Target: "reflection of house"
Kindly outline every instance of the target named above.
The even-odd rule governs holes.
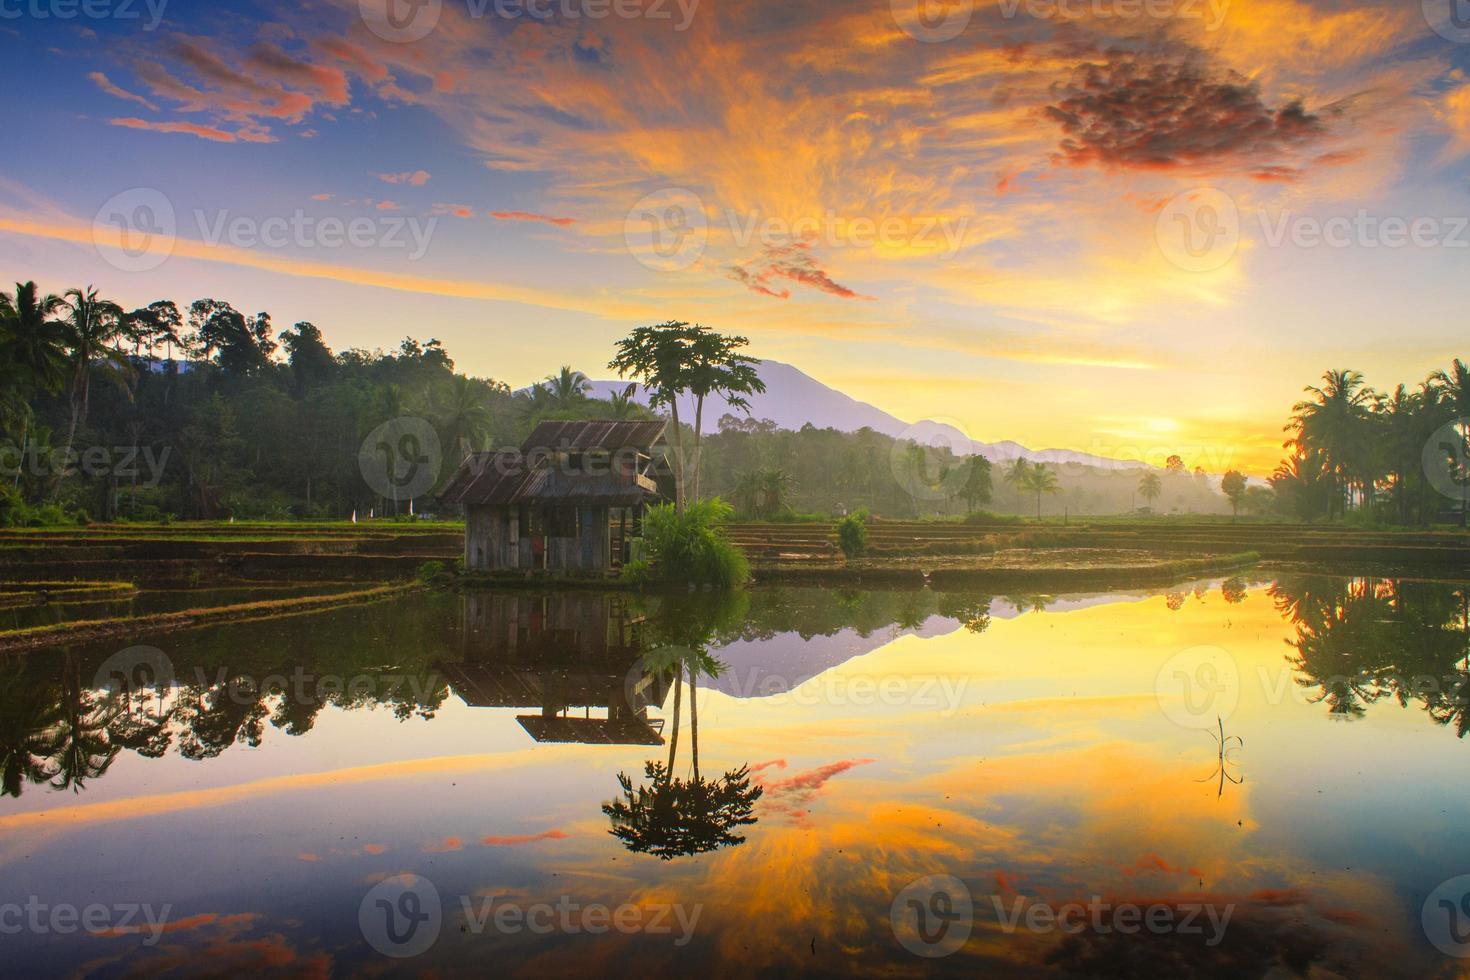
[[[440,495],[441,502],[464,506],[466,518],[465,567],[473,571],[517,569],[573,571],[597,573],[618,567],[626,560],[627,541],[636,534],[645,506],[664,497],[667,468],[661,451],[656,450],[667,425],[662,421],[550,421],[539,424],[519,450],[474,453],[463,461]]]
[[[520,594],[470,594],[463,597],[462,660],[440,665],[455,692],[471,707],[540,708],[540,714],[516,716],[522,726],[537,742],[561,742],[660,745],[663,739],[647,717],[648,706],[661,703],[667,694],[668,680],[639,668],[642,617],[629,612],[624,596],[588,593],[559,596]],[[592,717],[592,709],[605,710],[605,717]]]

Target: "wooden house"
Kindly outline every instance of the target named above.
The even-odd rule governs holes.
[[[464,562],[468,571],[525,570],[597,575],[618,568],[628,559],[628,541],[639,533],[644,508],[673,496],[670,473],[662,443],[667,423],[660,421],[547,421],[539,424],[519,449],[473,453],[462,462],[439,496],[442,503],[464,508],[466,527]]]
[[[662,745],[662,719],[649,719],[648,708],[661,705],[670,690],[671,673],[643,667],[643,615],[629,608],[626,596],[591,592],[550,595],[519,591],[472,593],[462,596],[462,637],[459,660],[442,660],[437,666],[466,705],[481,707],[537,709],[536,713],[515,715],[522,728],[536,741],[640,745]]]

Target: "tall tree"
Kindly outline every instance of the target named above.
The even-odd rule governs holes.
[[[1312,397],[1293,406],[1293,415],[1285,430],[1297,433],[1287,444],[1308,452],[1321,452],[1325,458],[1326,469],[1332,493],[1329,503],[1329,518],[1336,516],[1354,476],[1358,453],[1370,416],[1370,409],[1375,396],[1360,371],[1337,369],[1325,372],[1322,386],[1308,386],[1303,390]]]
[[[129,333],[121,308],[115,303],[100,298],[94,287],[71,289],[65,295],[64,333],[71,365],[70,419],[62,464],[53,475],[53,495],[57,492],[70,461],[79,424],[85,424],[88,413],[93,367],[99,368],[121,384],[125,383],[128,373],[127,356],[115,345],[128,339]]]
[[[1138,485],[1138,492],[1148,503],[1151,508],[1153,503],[1162,494],[1162,481],[1158,474],[1150,470],[1141,475]]]
[[[1233,519],[1238,517],[1239,509],[1248,487],[1246,477],[1237,470],[1229,470],[1222,476],[1221,489],[1223,493],[1231,502]]]
[[[1470,526],[1470,473],[1463,472],[1466,462],[1470,460],[1470,365],[1456,357],[1448,371],[1436,371],[1431,380],[1439,387],[1445,405],[1457,417],[1456,421],[1461,440],[1458,456],[1458,460],[1461,471],[1458,475],[1461,482],[1461,527]]]
[[[695,415],[693,431],[694,447],[692,457],[692,496],[695,501],[701,500],[700,486],[703,410],[706,397],[712,394],[721,395],[731,407],[749,412],[748,395],[765,392],[766,388],[757,371],[758,360],[739,352],[750,343],[746,337],[722,335],[697,324],[691,329],[688,362],[685,369],[687,388],[694,397]]]
[[[617,353],[608,365],[622,377],[638,379],[648,391],[650,405],[655,408],[666,408],[670,411],[676,510],[682,514],[685,501],[683,444],[678,408],[678,396],[689,389],[685,369],[689,361],[693,332],[687,322],[669,321],[661,324],[636,328],[625,338],[617,342]]]

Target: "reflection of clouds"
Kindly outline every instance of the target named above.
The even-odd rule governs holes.
[[[772,782],[766,782],[759,777],[754,780],[764,791],[761,809],[767,812],[787,817],[793,822],[804,822],[809,812],[808,807],[822,791],[828,780],[857,766],[872,763],[874,759],[866,758],[834,762]],[[779,768],[785,768],[785,760],[778,760]]]

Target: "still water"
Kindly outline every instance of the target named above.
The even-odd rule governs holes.
[[[1470,842],[1466,584],[1297,576],[1205,581],[1169,590],[1032,596],[786,589],[648,599],[603,593],[427,595],[323,614],[31,654],[0,661],[0,970],[28,975],[447,973],[471,969],[534,975],[649,973],[1100,975],[1453,975],[1470,960]]]

